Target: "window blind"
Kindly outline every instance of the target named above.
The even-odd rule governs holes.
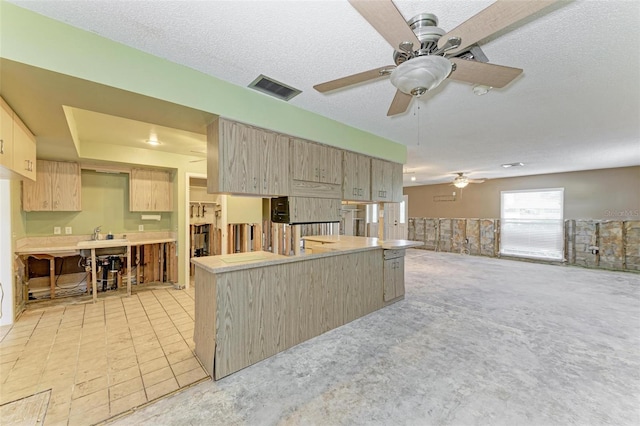
[[[563,206],[564,190],[556,188],[520,191],[501,191],[501,228],[500,251],[501,255],[553,260],[562,260],[564,248]]]

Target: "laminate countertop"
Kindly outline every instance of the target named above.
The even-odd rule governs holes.
[[[16,254],[20,255],[39,254],[47,254],[65,256],[78,254],[80,249],[128,246],[134,246],[175,242],[176,238],[165,233],[155,232],[149,233],[133,233],[124,238],[124,235],[115,235],[116,240],[112,240],[104,239],[96,241],[91,241],[89,236],[84,235],[74,236],[48,237],[29,237],[19,240],[16,244]],[[90,245],[82,245],[84,242],[90,242]],[[125,238],[127,241],[120,241]]]
[[[334,256],[353,252],[381,249],[404,249],[423,245],[423,242],[404,240],[392,240],[380,241],[376,238],[345,236],[306,236],[303,240],[321,244],[323,250],[304,254],[292,256],[286,256],[264,251],[260,251],[203,257],[192,258],[191,263],[211,273],[221,273],[275,265],[285,263],[304,261],[313,258]]]

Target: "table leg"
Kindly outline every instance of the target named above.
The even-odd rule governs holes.
[[[51,257],[49,258],[50,268],[50,299],[54,299],[55,297],[55,257]]]
[[[92,276],[92,292],[93,302],[95,303],[97,300],[97,268],[96,261],[95,248],[91,248],[91,254]]]
[[[129,244],[127,247],[127,296],[131,296],[131,281],[132,277],[131,272],[131,258],[132,252],[131,247]]]

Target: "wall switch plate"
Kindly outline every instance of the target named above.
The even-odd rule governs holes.
[[[65,227],[65,234],[69,235],[72,234],[72,227]]]
[[[138,227],[138,231],[142,232],[143,230],[144,232],[144,225],[142,224],[141,223]]]
[[[55,227],[54,228],[54,234],[56,235],[60,235],[61,233],[61,227],[57,226]]]

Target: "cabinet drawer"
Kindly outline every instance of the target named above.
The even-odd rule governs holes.
[[[406,256],[405,255],[405,249],[389,249],[383,251],[385,260],[397,258]]]

